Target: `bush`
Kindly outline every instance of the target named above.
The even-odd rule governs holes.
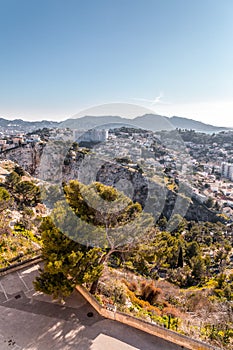
[[[151,304],[154,304],[157,300],[159,296],[162,292],[162,291],[160,288],[156,288],[153,281],[149,282],[149,283],[145,281],[141,285],[141,296],[143,300],[147,301]]]
[[[166,307],[162,310],[162,314],[164,315],[168,315],[169,317],[169,315],[174,318],[178,317],[180,315],[179,311],[176,308],[169,306],[167,307]]]
[[[117,303],[123,305],[126,303],[127,295],[127,289],[126,285],[118,281],[112,281],[111,284],[99,284],[99,293],[100,293],[106,297],[109,298],[111,298],[112,302]]]
[[[137,297],[132,291],[128,290],[128,293],[127,293],[129,297],[131,302],[138,308],[138,307],[144,309],[144,310],[153,312],[157,314],[157,315],[161,315],[161,312],[159,308],[152,305],[147,301],[142,300]]]

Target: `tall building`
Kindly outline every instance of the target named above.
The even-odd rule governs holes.
[[[78,142],[106,142],[108,138],[108,130],[104,129],[91,129],[87,131],[73,130],[73,137],[74,141]]]
[[[223,162],[221,165],[221,175],[225,178],[230,180],[233,181],[233,164],[231,163]]]

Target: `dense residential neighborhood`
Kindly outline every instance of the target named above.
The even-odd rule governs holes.
[[[0,0],[0,290],[0,350],[233,350],[233,97],[233,1],[135,0],[39,0]]]
[[[7,208],[3,204],[1,213],[7,220],[0,220],[0,227],[3,239],[1,265],[3,270],[38,256],[42,252],[46,269],[41,271],[34,282],[36,290],[62,299],[73,291],[74,284],[83,284],[102,306],[114,305],[114,309],[188,336],[230,349],[232,342],[232,321],[229,311],[232,307],[233,285],[233,185],[231,177],[232,133],[226,131],[211,135],[188,130],[153,131],[130,127],[123,127],[95,131],[45,128],[23,133],[10,134],[1,132],[0,195],[7,200]],[[127,199],[129,208],[118,218],[98,216],[90,205],[97,199],[80,199],[86,194],[97,193],[105,199],[113,197],[123,203]],[[122,226],[142,215],[143,227],[138,223],[133,230],[134,240],[129,239],[132,229],[128,228],[127,234],[119,246],[113,237],[106,241],[101,232],[103,225],[109,225],[108,236],[114,227]],[[82,220],[90,222],[99,230],[98,239],[91,231],[82,236],[82,226],[75,228],[70,210],[63,206],[66,201]],[[67,254],[67,259],[78,259],[75,269],[58,257],[59,243],[63,248],[63,255]],[[82,264],[86,264],[86,258],[92,261],[86,274],[82,274]],[[88,253],[78,242],[83,243],[89,241]],[[83,260],[72,255],[79,250]],[[76,283],[67,280],[66,270]],[[204,316],[199,314],[200,302]],[[53,231],[53,244],[49,237]],[[66,236],[62,235],[63,230],[67,231]],[[59,290],[53,288],[54,282]],[[135,239],[138,233],[140,240]]]

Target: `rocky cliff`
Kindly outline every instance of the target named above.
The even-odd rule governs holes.
[[[33,176],[35,176],[39,167],[40,162],[43,151],[45,145],[42,143],[31,143],[29,144],[20,146],[0,152],[0,159],[3,160],[5,159],[10,160],[17,163],[21,166],[29,173]]]
[[[22,146],[0,153],[0,159],[8,159],[17,163],[32,175],[44,180],[54,183],[62,183],[62,181],[68,181],[72,179],[78,179],[83,182],[98,181],[104,184],[114,186],[136,201],[140,203],[145,210],[153,214],[157,220],[161,214],[165,215],[168,219],[175,214],[179,214],[188,220],[216,222],[220,220],[218,216],[204,205],[191,196],[186,198],[182,193],[176,193],[167,189],[164,185],[146,179],[140,171],[132,168],[111,162],[99,163],[93,163],[89,155],[85,152],[79,151],[72,155],[70,154],[68,144],[64,148],[64,144],[57,142],[50,144],[52,145],[39,143]]]

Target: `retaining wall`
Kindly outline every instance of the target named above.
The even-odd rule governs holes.
[[[168,341],[184,347],[191,350],[219,350],[219,348],[213,347],[209,345],[193,339],[173,331],[164,328],[149,322],[144,321],[132,316],[116,311],[111,311],[100,305],[97,301],[85,288],[81,286],[77,286],[76,289],[92,306],[100,315],[106,318],[117,321],[140,330]]]
[[[12,273],[16,271],[32,265],[38,263],[42,261],[41,255],[38,255],[38,256],[22,261],[11,265],[0,269],[0,276],[6,275],[7,274]]]
[[[163,339],[176,344],[182,346],[187,349],[194,350],[219,350],[219,348],[211,346],[178,333],[164,328],[149,322],[144,321],[132,316],[116,311],[112,311],[100,305],[97,301],[84,287],[80,286],[76,286],[76,289],[96,311],[102,316],[108,319],[114,320],[145,332]],[[13,272],[42,261],[41,255],[26,261],[19,263],[15,266],[11,266],[7,268],[0,270],[0,276]]]

